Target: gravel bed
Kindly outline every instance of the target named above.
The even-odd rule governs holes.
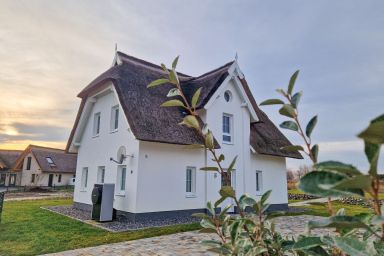
[[[52,207],[47,207],[46,209],[81,221],[113,232],[120,232],[147,228],[154,227],[159,227],[172,225],[181,224],[195,223],[200,221],[200,219],[192,217],[184,218],[186,217],[178,218],[174,218],[161,220],[151,221],[137,221],[133,222],[121,217],[111,222],[102,222],[102,223],[91,220],[91,213],[88,211],[77,209],[72,206],[56,206]]]

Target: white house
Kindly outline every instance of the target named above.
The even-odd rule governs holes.
[[[201,167],[212,165],[211,156],[204,149],[190,149],[184,145],[199,143],[201,139],[194,130],[178,124],[185,114],[181,109],[159,107],[166,100],[170,85],[160,86],[153,89],[147,89],[147,85],[152,81],[165,75],[159,66],[117,51],[112,67],[98,77],[80,92],[81,104],[67,146],[67,151],[78,153],[74,199],[76,208],[89,209],[91,204],[91,193],[95,183],[115,183],[114,209],[132,219],[165,217],[203,211],[207,201],[216,201],[219,197],[218,192],[222,184],[219,176],[215,173],[200,171]],[[287,208],[286,157],[303,158],[298,152],[283,152],[280,148],[291,144],[258,107],[237,62],[233,61],[219,68],[197,77],[179,74],[181,83],[188,98],[198,87],[203,87],[198,106],[203,121],[208,123],[221,147],[219,151],[226,156],[223,166],[228,166],[234,157],[238,155],[236,170],[232,178],[232,183],[238,194],[247,193],[258,196],[268,189],[273,190],[270,200],[273,209],[283,209]],[[119,148],[126,148],[125,158],[121,164],[116,162],[120,157]]]
[[[47,186],[49,187],[70,185],[75,175],[76,163],[77,154],[66,153],[64,150],[33,145],[29,145],[17,158],[12,168],[12,173],[18,174],[17,185],[20,186]]]

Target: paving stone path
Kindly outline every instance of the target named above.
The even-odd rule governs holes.
[[[91,256],[104,255],[109,256],[132,255],[144,256],[145,255],[169,256],[178,255],[195,255],[200,256],[215,255],[215,254],[206,252],[206,248],[199,243],[199,241],[207,239],[215,238],[215,236],[211,234],[201,234],[196,231],[187,232],[137,240],[98,246],[68,251],[52,254],[49,256]],[[318,220],[322,217],[306,216],[292,216],[288,217],[280,217],[275,219],[276,227],[283,235],[294,236],[296,237],[300,234],[304,233],[306,224],[310,220]],[[328,234],[328,231],[317,231],[317,234]]]

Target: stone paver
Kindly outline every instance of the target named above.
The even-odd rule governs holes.
[[[205,247],[198,242],[202,240],[216,238],[215,234],[202,234],[195,231],[187,232],[157,237],[124,242],[80,249],[52,254],[49,256],[89,256],[104,255],[109,256],[132,255],[144,256],[145,255],[171,256],[176,255],[191,255],[206,256],[215,255],[215,254],[207,252]],[[296,237],[300,234],[304,233],[306,224],[310,220],[317,220],[322,218],[320,217],[308,216],[290,216],[288,217],[281,217],[274,219],[277,228],[283,235],[294,236]],[[327,234],[330,232],[324,230],[321,232],[317,231],[318,234]]]

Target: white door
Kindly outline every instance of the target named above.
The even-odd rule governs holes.
[[[228,181],[222,175],[221,180],[221,185],[222,187],[228,185],[232,186],[233,189],[236,190],[236,172],[234,171],[232,171],[230,177],[230,184],[227,184]],[[221,207],[222,209],[227,206],[231,204],[232,206],[229,211],[229,212],[233,212],[234,210],[235,202],[232,198],[228,198],[222,202]]]

